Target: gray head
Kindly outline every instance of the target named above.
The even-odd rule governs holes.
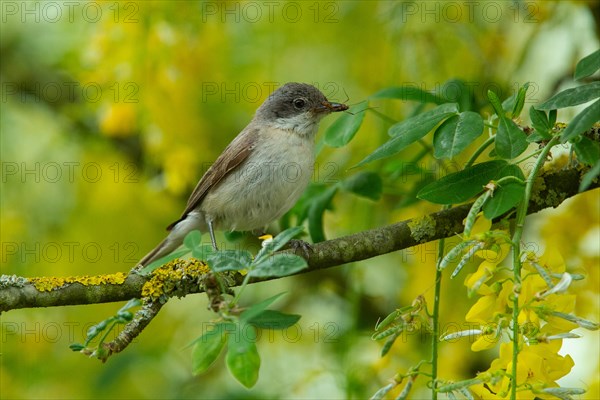
[[[303,133],[308,130],[315,130],[319,121],[325,116],[333,112],[343,111],[349,108],[344,104],[329,102],[323,93],[313,86],[308,84],[291,82],[284,85],[273,92],[258,109],[254,118],[267,122],[272,123],[283,129],[289,129]]]

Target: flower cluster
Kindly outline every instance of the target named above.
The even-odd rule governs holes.
[[[574,315],[576,296],[568,292],[571,283],[584,277],[567,272],[563,259],[557,251],[549,248],[541,258],[530,252],[522,254],[522,269],[519,283],[513,281],[511,268],[503,266],[512,246],[507,242],[474,252],[474,257],[479,264],[476,270],[465,278],[465,285],[471,294],[480,296],[465,317],[466,321],[477,324],[481,328],[445,335],[442,340],[463,336],[476,337],[471,347],[473,352],[493,348],[499,343],[499,357],[492,362],[488,370],[478,374],[475,380],[464,381],[466,386],[455,383],[451,384],[453,389],[468,386],[474,395],[487,399],[504,399],[510,395],[514,355],[514,343],[518,343],[516,383],[519,398],[536,398],[545,399],[566,398],[573,394],[584,393],[579,388],[560,388],[556,381],[569,373],[574,364],[570,356],[559,355],[563,340],[580,337],[571,331],[578,327],[597,329],[598,325]],[[515,296],[518,300],[518,340],[514,342],[512,320],[514,314]]]

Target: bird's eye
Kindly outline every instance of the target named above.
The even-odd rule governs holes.
[[[303,109],[306,104],[306,100],[302,98],[298,98],[293,101],[293,104],[296,109]]]

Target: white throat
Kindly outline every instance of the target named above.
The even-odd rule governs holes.
[[[306,136],[311,137],[316,135],[321,117],[312,115],[312,114],[308,112],[291,117],[281,118],[276,119],[271,125],[275,128],[293,132],[301,136]]]

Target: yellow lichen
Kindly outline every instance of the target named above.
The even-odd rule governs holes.
[[[408,226],[411,232],[411,236],[418,242],[424,243],[429,239],[435,235],[436,222],[430,215],[426,215],[419,218],[415,218],[408,223]]]
[[[68,284],[77,283],[87,286],[91,285],[114,284],[123,284],[127,275],[121,271],[114,274],[110,274],[90,276],[53,277],[38,277],[30,278],[30,281],[38,291],[51,291],[62,287]]]
[[[154,301],[159,299],[164,296],[167,296],[177,289],[179,284],[184,280],[197,282],[205,275],[211,271],[204,262],[194,259],[188,260],[174,259],[152,272],[152,277],[142,286],[142,296],[150,299]]]

